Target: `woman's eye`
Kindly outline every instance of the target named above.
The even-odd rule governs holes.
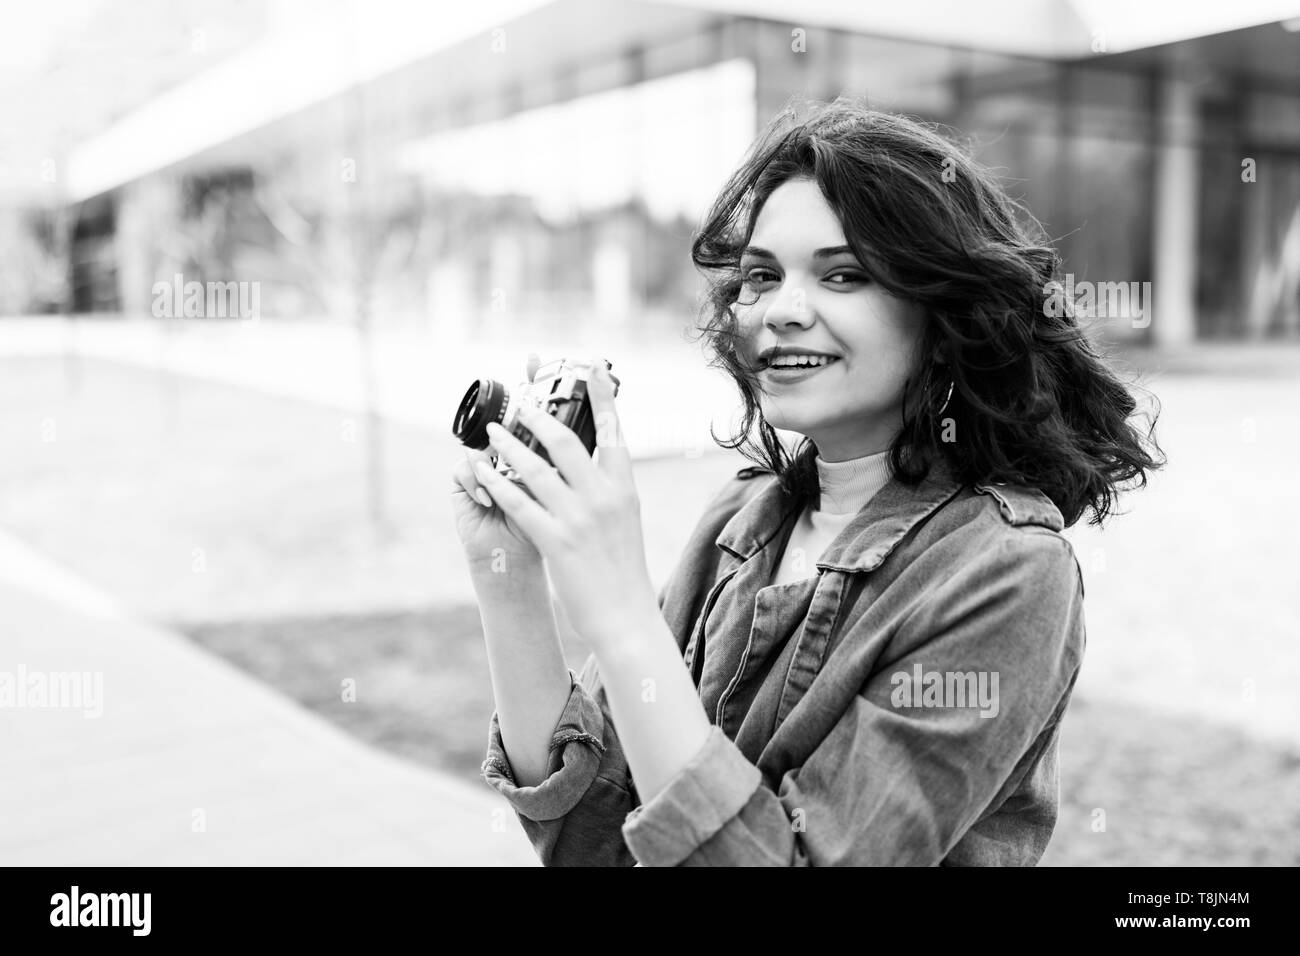
[[[748,270],[744,275],[744,280],[745,284],[751,286],[779,280],[772,270],[760,267]]]
[[[826,277],[826,281],[838,285],[862,284],[869,281],[865,275],[855,272],[838,272]]]

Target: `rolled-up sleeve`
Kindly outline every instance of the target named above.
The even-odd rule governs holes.
[[[632,865],[636,862],[624,843],[619,827],[636,802],[629,771],[610,716],[593,657],[589,658],[580,675],[570,670],[571,690],[549,744],[547,775],[536,787],[518,787],[501,738],[498,715],[494,712],[490,721],[488,751],[482,766],[483,779],[507,799],[544,865]]]
[[[624,838],[635,858],[645,866],[672,866],[684,861],[738,818],[762,783],[762,775],[715,724],[701,749],[691,761],[648,805],[635,808],[628,816],[623,829]]]
[[[1000,540],[980,561],[946,576],[903,622],[866,681],[804,763],[769,783],[716,725],[697,756],[659,793],[628,815],[622,833],[635,858],[645,865],[936,865],[984,814],[1007,798],[1052,743],[1076,679],[1083,650],[1082,584],[1071,545],[1059,535],[1030,531]],[[971,674],[994,691],[988,706],[929,706],[919,699],[902,703],[895,691],[918,673]],[[858,621],[840,646],[854,648]]]

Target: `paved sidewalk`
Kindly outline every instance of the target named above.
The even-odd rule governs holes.
[[[126,620],[102,597],[41,565],[39,558],[23,563],[22,546],[10,541],[0,551],[0,680],[16,684],[23,707],[10,698],[0,708],[0,761],[5,781],[0,788],[0,865],[536,865],[536,859],[509,807],[485,785],[476,788],[364,746],[259,682],[169,632]],[[91,674],[86,696],[56,698],[51,689],[40,707],[34,684],[54,673]]]

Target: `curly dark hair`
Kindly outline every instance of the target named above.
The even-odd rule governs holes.
[[[706,340],[711,366],[726,371],[739,387],[745,414],[730,438],[713,440],[776,474],[790,495],[817,493],[816,448],[806,437],[791,454],[762,414],[755,392],[761,388],[743,361],[738,320],[732,311],[743,286],[739,263],[763,204],[780,183],[800,177],[815,181],[841,222],[848,243],[869,277],[894,296],[922,305],[931,319],[919,341],[921,359],[904,386],[902,426],[890,449],[890,463],[901,482],[914,485],[924,479],[936,458],[943,455],[963,483],[1012,482],[1038,487],[1058,506],[1068,527],[1089,508],[1096,526],[1114,511],[1118,491],[1129,481],[1145,488],[1148,472],[1166,463],[1153,434],[1160,407],[1154,398],[1145,434],[1131,419],[1138,402],[1092,346],[1073,309],[1044,309],[1045,299],[1060,275],[1061,259],[1031,215],[1009,197],[996,179],[933,127],[841,97],[829,103],[792,104],[770,123],[715,200],[692,244],[692,261],[710,282],[698,330]],[[939,412],[950,434],[954,426],[960,441],[943,440]]]

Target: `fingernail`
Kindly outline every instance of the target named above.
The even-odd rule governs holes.
[[[492,501],[485,490],[482,488],[477,488],[475,494],[475,496],[482,505],[486,507],[492,507]]]

